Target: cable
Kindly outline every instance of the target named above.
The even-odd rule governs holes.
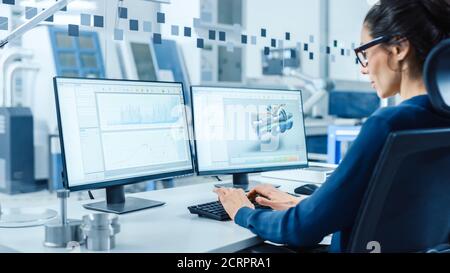
[[[214,178],[216,178],[219,182],[223,182],[222,181],[219,177],[220,176],[214,176]]]
[[[92,191],[88,191],[88,194],[91,200],[94,200],[95,199],[92,193],[90,192]]]

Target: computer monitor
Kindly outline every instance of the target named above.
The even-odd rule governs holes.
[[[54,84],[62,152],[65,187],[72,191],[106,188],[106,202],[85,205],[85,208],[106,212],[124,213],[162,205],[163,202],[134,198],[125,198],[123,185],[150,180],[162,179],[193,174],[193,165],[189,140],[187,119],[181,83],[171,83],[155,82],[55,77]]]
[[[248,180],[248,173],[301,168],[308,167],[304,119],[301,90],[277,90],[213,87],[192,87],[193,118],[196,153],[196,167],[199,175],[216,175],[229,174],[233,175],[233,184],[216,185],[220,187],[232,187],[249,190],[258,184]]]

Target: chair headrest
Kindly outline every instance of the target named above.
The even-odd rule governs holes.
[[[450,39],[447,39],[438,44],[431,52],[427,58],[424,68],[424,79],[430,99],[434,108],[440,113],[446,116],[450,117]]]

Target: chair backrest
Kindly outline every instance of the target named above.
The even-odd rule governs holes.
[[[421,130],[392,133],[389,137],[378,162],[358,216],[351,238],[348,251],[361,253],[371,251],[370,245],[374,242],[380,247],[381,252],[413,252],[424,251],[441,244],[448,243],[450,227],[450,129],[442,129],[438,130]]]
[[[423,75],[424,75],[424,81],[426,85],[429,96],[434,108],[443,115],[450,116],[450,39],[446,39],[434,48],[428,57],[425,63]]]
[[[417,252],[426,251],[442,244],[448,244],[450,239],[450,128],[448,129],[404,131],[392,133],[388,138],[381,154],[368,188],[353,229],[347,251],[361,253],[373,251],[373,247],[382,252]],[[442,42],[433,49],[426,61],[424,69],[424,79],[430,99],[435,110],[444,116],[450,117],[450,39]]]

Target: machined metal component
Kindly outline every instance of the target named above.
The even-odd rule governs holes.
[[[88,250],[97,251],[104,251],[114,249],[116,244],[115,235],[120,232],[120,226],[118,220],[118,216],[116,215],[104,213],[95,213],[93,214],[85,215],[83,218],[83,222],[81,228],[86,242],[86,246]]]
[[[82,232],[80,227],[82,222],[79,220],[67,219],[67,199],[70,195],[70,192],[67,190],[61,190],[57,192],[57,196],[60,200],[60,218],[53,221],[45,225],[45,240],[44,245],[48,247],[63,248],[67,247],[70,242],[77,242],[78,244],[82,244],[84,240]]]
[[[67,220],[65,225],[62,225],[59,219],[49,223],[45,225],[45,240],[44,244],[46,247],[61,248],[66,248],[70,242],[78,242],[80,245],[83,241],[82,233],[80,227],[82,221],[76,220]]]

